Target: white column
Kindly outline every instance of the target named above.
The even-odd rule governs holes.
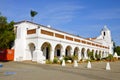
[[[101,58],[103,58],[103,52],[101,52]]]
[[[73,56],[74,52],[74,49],[71,49],[70,56]]]
[[[54,50],[52,48],[50,55],[50,61],[53,61],[54,57]]]
[[[84,55],[84,59],[88,59],[87,52],[87,50],[85,50]]]
[[[81,51],[78,51],[78,61],[82,60],[81,59]]]
[[[94,59],[96,59],[95,54],[96,54],[94,50],[93,55]]]
[[[65,49],[64,49],[62,50],[61,51],[61,56],[65,56]]]
[[[107,55],[105,56],[108,57],[109,56],[109,52],[106,52]]]
[[[105,58],[105,52],[102,53],[103,58]]]

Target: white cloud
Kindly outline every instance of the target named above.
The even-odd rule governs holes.
[[[44,20],[46,20],[46,23],[50,23],[56,25],[56,24],[67,23],[71,21],[72,21],[75,16],[76,12],[79,10],[84,9],[84,7],[74,4],[57,4],[55,5],[47,5],[44,9],[46,10],[42,12],[45,12],[43,13],[42,14],[41,18],[42,22]]]
[[[93,12],[92,12],[85,17],[85,19],[95,19],[100,20],[113,19],[120,19],[120,9],[105,9],[103,10],[98,10],[94,11],[93,9]]]

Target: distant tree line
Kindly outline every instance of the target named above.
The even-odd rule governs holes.
[[[116,52],[120,57],[120,46],[115,46],[114,48],[114,52]]]

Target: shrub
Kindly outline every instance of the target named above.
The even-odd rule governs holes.
[[[109,54],[107,58],[106,56],[106,60],[109,61],[114,61],[114,58],[112,54]]]
[[[53,63],[57,64],[59,60],[58,57],[54,57]]]
[[[78,56],[76,55],[74,55],[70,58],[72,58],[72,63],[74,60],[78,60]]]
[[[60,60],[59,63],[59,64],[63,64],[62,63],[63,60]]]
[[[48,60],[46,60],[46,64],[52,64],[52,61]]]
[[[69,60],[73,60],[71,56],[65,56],[64,59],[65,61]]]

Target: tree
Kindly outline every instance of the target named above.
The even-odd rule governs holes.
[[[114,53],[115,51],[120,57],[120,46],[116,46],[114,49]]]
[[[33,21],[34,16],[38,14],[36,11],[31,10],[30,13],[31,17],[31,21]]]
[[[15,37],[14,30],[14,22],[13,21],[9,23],[7,22],[7,18],[4,16],[0,15],[0,49],[2,49],[11,48],[13,45]]]

